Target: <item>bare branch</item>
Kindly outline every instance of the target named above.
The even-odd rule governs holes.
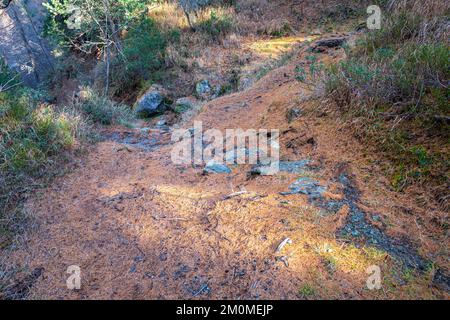
[[[20,75],[18,74],[16,74],[4,84],[0,84],[0,93],[3,92],[5,92],[21,84],[21,82],[14,83],[15,79]]]

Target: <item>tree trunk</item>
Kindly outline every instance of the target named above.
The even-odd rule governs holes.
[[[193,25],[188,11],[184,9],[183,10],[185,14],[189,25],[192,31],[195,31],[195,29]]]
[[[109,33],[110,17],[109,11],[108,0],[103,0],[105,11],[106,16],[105,17],[105,32],[106,48],[105,55],[106,73],[105,78],[106,76],[105,83],[105,98],[108,96],[109,90],[110,66],[110,43],[111,45]]]

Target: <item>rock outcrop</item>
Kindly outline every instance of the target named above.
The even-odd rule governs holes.
[[[32,0],[28,1],[12,1],[7,5],[0,7],[0,55],[11,69],[18,71],[22,76],[22,80],[24,84],[32,87],[37,87],[53,67],[53,58],[49,43],[42,36],[43,27],[46,14],[46,9],[42,6],[43,0]]]
[[[149,117],[152,116],[163,113],[167,110],[167,106],[165,102],[166,98],[165,99],[166,94],[164,90],[159,86],[155,85],[150,88],[138,99],[136,108],[136,112],[141,115]]]

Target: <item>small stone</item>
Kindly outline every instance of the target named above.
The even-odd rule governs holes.
[[[306,177],[298,178],[294,183],[289,186],[290,191],[280,193],[281,195],[302,194],[308,195],[312,199],[321,198],[323,194],[326,190],[326,188],[322,186],[316,181],[310,178]]]
[[[165,126],[167,123],[168,122],[164,119],[159,120],[156,124],[156,126],[160,127],[161,126]]]
[[[230,168],[228,168],[225,164],[212,160],[208,162],[203,171],[204,173],[209,174],[229,174],[232,172]]]
[[[381,217],[378,215],[372,215],[372,219],[375,221],[380,222],[381,221]]]
[[[250,172],[251,175],[270,176],[271,176],[277,173],[278,172],[273,172],[277,170],[275,170],[269,166],[267,166],[257,165],[252,168]]]
[[[253,80],[251,78],[247,77],[243,77],[239,79],[238,89],[239,91],[243,91],[251,87],[253,83]]]
[[[297,173],[297,174],[305,172],[305,167],[309,164],[310,160],[300,160],[298,161],[279,161],[278,172]],[[276,174],[275,170],[270,165],[262,164],[258,164],[253,167],[250,172],[251,175],[257,175],[266,176]]]
[[[173,275],[173,279],[176,280],[181,279],[186,277],[186,275],[190,270],[190,268],[188,266],[184,265],[180,265],[180,267],[175,271]]]
[[[295,120],[296,120],[302,116],[303,112],[304,111],[300,108],[295,107],[290,109],[287,112],[286,117],[289,123]]]

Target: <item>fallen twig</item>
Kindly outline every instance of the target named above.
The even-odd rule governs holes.
[[[178,221],[188,221],[188,219],[179,217],[161,217],[153,215],[152,217],[156,220],[161,220]]]
[[[249,193],[248,192],[244,190],[244,191],[235,192],[231,194],[224,197],[223,196],[223,200],[227,200],[232,198],[235,197],[245,194]]]
[[[275,252],[277,253],[281,252],[282,249],[288,244],[292,244],[292,240],[289,238],[287,238],[283,240],[278,246]]]

